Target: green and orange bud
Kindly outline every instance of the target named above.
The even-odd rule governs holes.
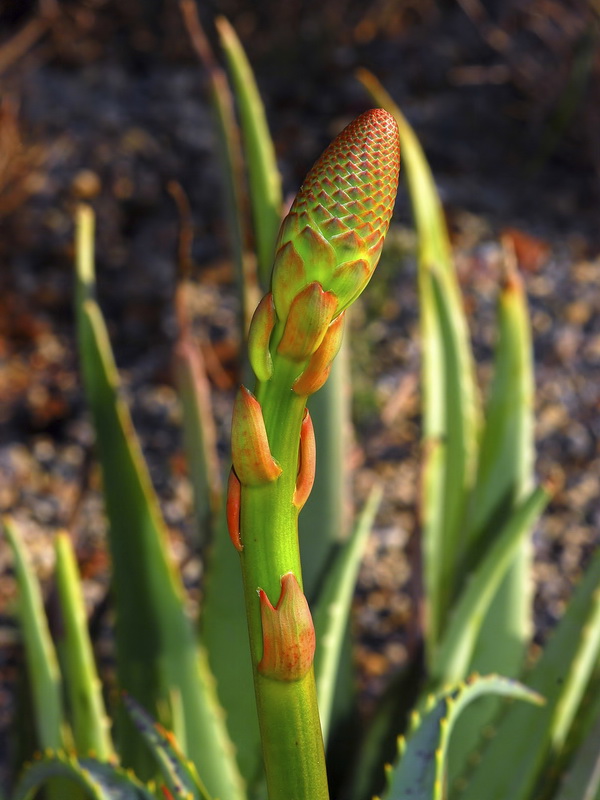
[[[283,335],[276,351],[294,361],[304,361],[315,352],[323,340],[336,309],[338,299],[330,292],[325,292],[319,283],[313,282],[304,288],[293,300],[286,320]]]
[[[328,378],[332,364],[341,346],[343,335],[345,313],[344,311],[331,322],[319,347],[312,356],[307,366],[293,384],[292,389],[298,396],[307,396],[314,393],[322,387]]]
[[[259,589],[263,644],[263,654],[258,666],[259,673],[275,680],[288,682],[301,680],[309,671],[313,663],[315,648],[315,631],[307,600],[294,574],[290,572],[281,577],[281,594],[274,608],[263,589]]]
[[[266,381],[270,379],[273,369],[272,357],[269,347],[271,335],[276,322],[275,309],[271,291],[262,298],[257,307],[252,319],[248,335],[248,355],[253,371],[259,380]]]
[[[286,320],[294,298],[310,283],[319,282],[325,292],[332,292],[337,297],[336,316],[353,302],[366,286],[378,261],[391,218],[398,184],[400,150],[398,128],[392,116],[383,109],[373,109],[361,115],[342,131],[310,170],[281,228],[277,244],[272,280],[273,296],[278,319]]]
[[[234,404],[232,424],[232,456],[233,466],[238,479],[243,486],[257,486],[276,480],[282,472],[281,467],[272,456],[269,444],[262,411],[260,404],[254,395],[245,387],[241,385]]]
[[[299,464],[295,490],[293,497],[293,503],[300,511],[308,499],[314,483],[316,470],[316,445],[313,424],[308,409],[305,409],[305,413],[301,428],[299,452]]]

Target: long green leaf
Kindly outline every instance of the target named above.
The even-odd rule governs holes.
[[[177,288],[176,301],[179,331],[174,350],[174,369],[183,415],[183,430],[187,461],[194,494],[194,506],[199,545],[205,547],[214,538],[218,515],[222,509],[223,491],[217,445],[216,425],[212,413],[210,386],[200,346],[193,336],[186,303],[185,283]]]
[[[555,800],[571,800],[575,797],[579,800],[597,800],[600,794],[600,693],[597,693],[594,705],[595,721],[571,761],[565,769]]]
[[[32,697],[38,744],[43,749],[57,749],[65,746],[67,731],[62,702],[61,678],[56,653],[49,630],[39,583],[30,565],[16,524],[6,516],[3,520],[4,530],[13,553],[15,572],[19,590],[18,612],[24,641]]]
[[[422,480],[422,507],[424,574],[428,604],[426,634],[427,658],[430,668],[435,647],[440,637],[447,614],[457,591],[465,557],[464,524],[467,496],[473,482],[480,413],[467,325],[451,254],[451,249],[442,208],[432,175],[415,133],[398,107],[372,74],[362,69],[358,77],[375,101],[394,115],[399,127],[403,161],[403,172],[406,176],[419,240],[419,286],[421,317],[423,404],[423,441],[425,457]]]
[[[507,278],[500,294],[498,312],[498,338],[494,363],[494,374],[485,415],[485,424],[479,454],[476,483],[473,491],[469,523],[471,547],[484,547],[489,534],[490,524],[502,519],[531,487],[533,464],[533,415],[534,387],[532,363],[531,331],[523,282],[518,274],[512,273]]]
[[[454,608],[444,637],[436,654],[432,676],[437,685],[462,679],[470,663],[482,623],[497,590],[523,539],[548,501],[548,494],[544,488],[537,488],[522,502],[501,529],[464,589]]]
[[[229,238],[235,269],[237,290],[240,300],[242,328],[246,332],[259,299],[257,285],[256,266],[248,251],[249,232],[247,216],[249,210],[244,202],[246,191],[243,160],[239,130],[235,117],[233,97],[226,73],[217,62],[212,49],[201,25],[195,0],[180,0],[180,5],[192,43],[207,73],[211,104],[216,122],[218,151],[225,194],[225,207]]]
[[[484,429],[479,454],[476,483],[470,500],[470,516],[468,522],[469,563],[476,564],[516,510],[533,485],[534,437],[533,403],[534,387],[531,333],[524,286],[519,275],[511,270],[503,284],[498,303],[498,335],[495,354],[493,379],[486,408]],[[508,677],[518,677],[523,669],[527,648],[532,632],[532,541],[525,531],[512,563],[492,600],[479,632],[468,670],[484,674],[494,669]],[[451,749],[453,767],[459,775],[469,754],[480,745],[483,731],[492,723],[499,706],[498,699],[489,698],[459,722],[457,735]]]
[[[275,244],[281,221],[282,205],[281,177],[277,166],[274,147],[270,134],[263,105],[250,64],[234,29],[223,16],[216,19],[216,25],[231,77],[239,110],[249,176],[250,191],[259,277],[262,287],[266,290],[269,285]]]
[[[534,704],[544,702],[540,696],[519,683],[496,676],[479,677],[475,676],[456,688],[443,694],[431,702],[421,717],[415,713],[412,729],[406,737],[399,740],[399,762],[387,770],[388,788],[383,794],[383,800],[442,800],[445,796],[445,776],[447,768],[447,754],[450,737],[455,722],[466,706],[479,697],[491,694],[527,701]],[[481,798],[489,796],[482,793]]]
[[[314,612],[314,621],[317,644],[315,656],[315,673],[323,738],[327,742],[331,722],[335,689],[340,663],[340,659],[360,563],[382,496],[381,488],[377,487],[372,492],[363,510],[350,540],[344,545],[328,575]]]
[[[114,753],[109,728],[109,720],[107,716],[87,625],[87,618],[78,570],[70,538],[67,533],[59,533],[55,541],[56,563],[56,576],[60,600],[64,633],[63,653],[64,657],[65,686],[72,720],[73,737],[76,750],[83,755],[92,754],[101,761],[107,761]]]
[[[104,495],[109,522],[109,540],[113,562],[119,684],[162,720],[172,695],[180,694],[185,727],[180,738],[188,744],[188,755],[202,773],[212,795],[242,800],[244,791],[215,691],[184,608],[181,581],[167,555],[167,533],[128,410],[118,393],[119,379],[102,315],[94,299],[93,252],[93,218],[90,209],[81,208],[78,218],[77,324],[84,382],[96,431],[98,451],[102,468]],[[140,765],[140,774],[154,772],[148,758],[122,719],[120,747],[125,763]]]
[[[262,776],[262,765],[259,731],[245,612],[242,578],[238,553],[234,548],[229,537],[223,512],[214,540],[205,557],[205,571],[204,594],[200,627],[201,639],[206,648],[211,669],[216,677],[219,698],[226,711],[227,726],[235,747],[238,762],[241,773],[251,787]]]
[[[546,770],[546,766],[556,762],[577,715],[591,675],[600,656],[600,549],[595,554],[563,617],[535,666],[525,678],[528,685],[547,698],[547,704],[540,714],[533,715],[529,709],[512,707],[496,727],[496,735],[485,752],[463,794],[457,795],[466,800],[479,800],[484,796],[488,800],[530,800],[537,783]]]
[[[78,760],[61,752],[50,752],[27,767],[13,795],[13,800],[32,800],[43,786],[59,778],[63,789],[62,800],[80,796],[79,792],[81,788],[91,800],[144,800],[155,800],[155,796],[128,771],[124,771],[114,765],[90,759]]]

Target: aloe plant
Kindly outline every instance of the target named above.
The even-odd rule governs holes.
[[[275,241],[273,193],[252,201],[254,209],[270,208],[260,235],[264,254],[270,236],[274,259],[269,290],[256,309],[248,335],[248,355],[257,384],[236,394],[232,427],[232,461],[225,509],[218,515],[218,493],[205,465],[216,462],[204,425],[209,402],[183,308],[183,291],[177,296],[182,329],[177,355],[188,379],[182,382],[189,442],[198,449],[196,488],[206,524],[206,582],[198,637],[185,611],[183,588],[167,552],[167,533],[125,402],[95,290],[93,256],[93,214],[84,208],[78,214],[76,311],[85,386],[97,434],[110,534],[117,627],[116,654],[121,697],[104,707],[85,622],[77,570],[67,534],[57,536],[58,599],[65,632],[55,651],[37,583],[15,521],[4,525],[14,553],[24,642],[29,665],[39,752],[16,785],[13,800],[30,800],[44,786],[52,798],[231,800],[332,797],[365,800],[376,791],[385,800],[506,800],[598,800],[600,780],[597,753],[600,677],[599,555],[595,556],[560,625],[537,661],[523,671],[530,630],[530,597],[522,582],[531,562],[527,537],[549,494],[533,482],[531,341],[524,288],[518,275],[507,271],[500,288],[495,376],[486,402],[480,404],[466,324],[440,204],[425,157],[408,122],[372,77],[362,76],[381,108],[365,113],[340,134],[309,173]],[[356,694],[348,684],[347,632],[354,581],[381,494],[376,487],[348,541],[333,547],[340,534],[312,518],[306,537],[297,531],[301,511],[315,480],[315,445],[307,401],[325,392],[348,310],[371,278],[389,225],[398,176],[399,137],[419,236],[419,282],[421,291],[424,405],[423,525],[427,616],[425,671],[418,660],[393,682],[364,740],[354,740],[347,724],[345,760],[334,764],[333,729],[346,722]],[[254,126],[259,94],[244,97],[251,75],[230,26],[219,24],[223,43],[238,77],[234,82],[245,128]],[[256,189],[273,169],[272,154],[264,127],[247,131]],[[321,574],[320,592],[307,591],[301,563],[314,588]],[[482,742],[481,728],[493,724],[496,736]],[[333,507],[339,488],[323,487]],[[343,417],[334,401],[328,424]],[[507,676],[472,674],[477,668]],[[264,265],[260,273],[266,289],[269,281]],[[225,85],[222,72],[212,89]],[[526,701],[507,705],[502,697]]]
[[[228,523],[233,544],[240,553],[265,770],[270,797],[324,798],[328,796],[325,761],[312,663],[315,649],[314,626],[303,591],[297,520],[314,482],[315,458],[314,435],[305,400],[324,384],[340,343],[345,311],[369,281],[377,262],[392,213],[399,173],[399,147],[397,129],[389,114],[373,110],[361,116],[338,136],[311,170],[280,230],[272,276],[272,289],[259,304],[249,331],[249,357],[258,381],[253,395],[242,386],[234,407],[232,427],[232,468],[228,494]]]

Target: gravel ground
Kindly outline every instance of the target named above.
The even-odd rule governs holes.
[[[103,516],[90,427],[79,380],[72,316],[72,214],[78,198],[90,199],[98,215],[98,289],[135,422],[172,537],[172,549],[197,600],[202,564],[194,555],[191,493],[181,449],[181,414],[169,367],[175,328],[173,305],[178,212],[165,186],[177,179],[187,193],[195,222],[193,258],[195,324],[211,366],[214,408],[224,458],[237,366],[236,304],[224,236],[213,130],[201,68],[195,63],[175,14],[165,11],[162,33],[125,2],[118,15],[108,3],[69,4],[50,34],[4,69],[0,135],[12,158],[1,168],[0,227],[0,511],[14,513],[23,523],[28,546],[45,587],[52,570],[51,532],[66,526],[74,536],[94,625],[104,625],[107,575]],[[537,3],[508,3],[514,15],[473,21],[459,7],[402,3],[403,15],[394,29],[383,3],[368,15],[354,3],[330,3],[315,23],[309,12],[294,29],[301,46],[287,37],[292,12],[270,7],[268,24],[241,3],[217,4],[234,22],[250,52],[267,104],[287,191],[293,191],[328,139],[367,104],[352,71],[362,64],[380,75],[413,122],[431,159],[447,212],[482,385],[489,379],[496,288],[507,244],[514,249],[525,278],[532,315],[536,367],[537,471],[558,489],[535,533],[536,637],[540,642],[560,616],[571,588],[600,538],[600,381],[600,241],[597,228],[598,182],[594,92],[588,87],[564,136],[538,169],[534,163],[567,80],[558,55],[579,39],[579,20],[564,6],[560,43],[510,26],[539,10]],[[416,535],[415,505],[420,455],[416,274],[406,192],[400,195],[387,255],[367,296],[354,315],[355,437],[353,493],[358,504],[376,476],[384,484],[384,502],[362,567],[356,605],[357,658],[364,690],[376,695],[390,671],[405,661],[414,614],[411,557]],[[14,684],[21,666],[17,632],[11,610],[15,587],[6,545],[0,541],[0,753],[14,708]],[[7,29],[14,32],[30,18],[14,4]],[[490,45],[489,37],[500,29],[511,34],[504,51]],[[339,5],[348,12],[345,26],[334,25]]]

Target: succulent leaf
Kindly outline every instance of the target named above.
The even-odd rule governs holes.
[[[138,781],[131,771],[126,771],[111,763],[101,762],[91,758],[79,760],[62,752],[49,750],[27,766],[19,781],[13,796],[13,800],[32,800],[46,783],[58,779],[65,782],[65,787],[71,785],[74,791],[69,796],[79,796],[76,787],[80,787],[91,800],[113,800],[117,797],[121,800],[155,800],[154,794],[144,785]]]
[[[134,723],[142,735],[158,764],[170,795],[176,800],[210,800],[208,793],[199,778],[193,763],[184,757],[173,734],[165,729],[152,718],[131,696],[124,694],[123,699],[124,704]]]
[[[429,701],[422,714],[413,713],[410,730],[401,748],[403,754],[399,762],[386,772],[388,786],[382,800],[443,800],[445,776],[449,737],[458,717],[466,706],[479,697],[491,694],[523,700],[539,705],[543,703],[543,697],[518,682],[493,675],[482,677],[476,675]]]

